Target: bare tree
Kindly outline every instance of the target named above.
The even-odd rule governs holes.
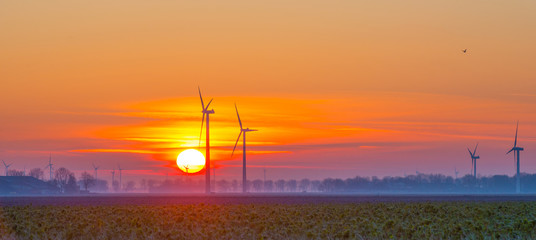
[[[133,191],[135,188],[135,182],[133,181],[128,181],[125,187],[125,191]]]
[[[8,174],[6,175],[11,176],[24,176],[24,172],[22,171],[21,171],[14,169],[10,169],[12,170],[8,170]]]
[[[29,176],[33,177],[37,179],[43,179],[44,177],[44,171],[40,168],[34,168],[30,170],[29,175]]]
[[[263,184],[262,180],[256,179],[258,180],[254,180],[252,183],[254,191],[259,192],[262,190]]]
[[[268,180],[264,182],[264,192],[272,192],[273,190],[273,185],[274,185],[272,180]]]
[[[67,184],[69,180],[69,177],[72,173],[67,169],[63,167],[61,167],[55,171],[55,180],[59,188],[61,193],[65,192],[65,187]]]
[[[147,190],[147,181],[146,179],[142,179],[140,182],[140,186],[141,190]]]
[[[70,173],[68,177],[67,183],[65,186],[65,193],[78,193],[80,189],[79,190],[79,185],[77,185],[75,175],[74,177],[74,173]]]
[[[232,191],[238,191],[238,182],[236,179],[232,181],[231,185]]]
[[[288,191],[293,192],[295,192],[297,188],[297,181],[293,179],[288,181],[287,180],[286,184]]]
[[[112,189],[116,192],[118,192],[120,189],[119,183],[116,179],[116,181],[113,181],[112,185]]]
[[[309,191],[309,187],[311,183],[309,179],[302,179],[299,183],[299,189],[304,192],[305,192]]]
[[[81,179],[83,186],[86,191],[88,191],[88,187],[93,186],[95,183],[95,178],[89,173],[85,171],[81,174]]]
[[[276,190],[280,192],[283,192],[285,189],[285,180],[279,179],[281,180],[278,180],[275,182]]]
[[[225,192],[229,191],[230,187],[231,187],[229,182],[225,180],[219,180],[217,183],[218,189],[223,192]]]

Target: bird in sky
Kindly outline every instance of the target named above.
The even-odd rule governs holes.
[[[461,51],[463,51],[463,53],[465,53],[467,52],[467,49],[465,49]]]

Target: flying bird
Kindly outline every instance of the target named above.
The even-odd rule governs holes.
[[[462,50],[463,53],[466,53],[467,51],[467,49]]]

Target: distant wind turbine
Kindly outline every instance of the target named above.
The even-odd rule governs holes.
[[[506,154],[508,154],[513,151],[514,151],[514,161],[516,161],[517,159],[516,166],[517,164],[516,183],[516,193],[520,193],[520,151],[522,151],[525,149],[517,146],[517,138],[519,121],[517,122],[516,131],[514,145]],[[516,156],[517,154],[517,158],[516,160]]]
[[[188,176],[189,164],[185,164],[187,165],[183,165],[183,168],[185,168],[186,172],[187,177]]]
[[[246,191],[246,185],[247,181],[246,174],[246,132],[259,131],[255,129],[250,129],[248,128],[244,129],[241,122],[237,108],[236,104],[235,103],[235,107],[240,127],[240,132],[232,152],[232,153],[231,157],[233,155],[240,137],[243,132],[243,153],[242,151],[243,159],[243,174],[242,183],[243,193],[247,192]]]
[[[206,193],[209,194],[211,190],[210,173],[210,143],[209,138],[210,140],[209,131],[209,118],[210,114],[214,114],[215,113],[213,109],[209,110],[208,109],[213,100],[212,98],[206,106],[205,107],[201,93],[200,89],[198,86],[198,90],[202,106],[202,111],[203,115],[200,135],[199,142],[199,147],[200,145],[202,136],[203,126],[205,119],[205,114],[206,116],[206,141],[205,168],[206,173],[205,171],[206,180],[205,178],[206,186]]]
[[[5,176],[8,176],[8,168],[14,163],[6,164],[4,160],[3,159],[2,161],[5,167]]]
[[[111,172],[112,176],[112,189],[113,191],[113,187],[115,179],[115,168],[113,168]]]
[[[47,168],[48,166],[50,175],[49,181],[52,181],[53,177],[52,172],[53,165],[51,161],[51,153],[49,156],[49,163],[43,168]]]
[[[118,163],[119,176],[120,180],[119,178],[119,191],[121,191],[122,185],[122,170],[123,170]]]
[[[458,177],[459,171],[457,171],[456,167],[454,173],[455,171],[455,181]]]
[[[96,166],[94,163],[92,164],[94,169],[95,175],[95,182],[98,178],[98,174],[97,176],[98,170],[100,167],[101,166]]]
[[[476,151],[478,146],[478,142],[473,152],[472,153],[468,147],[467,149],[470,154],[471,159],[472,161],[472,165],[473,175],[476,179],[477,175],[476,171],[477,165],[476,160],[480,158],[480,157],[476,155]]]

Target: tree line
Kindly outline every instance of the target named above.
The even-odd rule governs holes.
[[[515,193],[515,176],[499,175],[475,177],[471,175],[466,175],[460,178],[456,178],[440,174],[427,174],[419,173],[413,175],[403,176],[389,176],[381,178],[377,177],[364,177],[358,176],[346,179],[334,178],[328,178],[321,180],[311,180],[306,178],[298,180],[290,179],[268,180],[264,181],[259,179],[247,181],[246,188],[248,192],[313,192],[336,193],[377,193],[381,192],[408,193]],[[87,172],[82,172],[78,181],[75,174],[64,167],[54,170],[53,178],[46,181],[60,193],[99,192],[129,192],[133,191],[154,193],[173,192],[202,192],[204,188],[204,180],[195,181],[189,178],[177,177],[161,181],[152,179],[142,179],[137,184],[133,181],[127,181],[122,187],[116,179],[109,188],[108,181],[101,179],[95,179],[93,175]],[[212,183],[212,192],[241,192],[241,181],[223,179]],[[521,191],[527,193],[536,193],[536,174],[521,173]],[[30,170],[28,175],[44,181],[44,171],[38,167]],[[8,171],[8,176],[24,176],[26,172],[13,169]]]
[[[423,173],[401,177],[397,176],[393,177],[389,176],[381,178],[375,177],[365,177],[357,176],[353,178],[342,179],[338,178],[328,178],[321,180],[311,180],[306,178],[298,180],[291,179],[287,180],[282,179],[265,181],[258,179],[247,182],[246,188],[248,192],[313,192],[336,193],[379,193],[383,192],[398,193],[515,193],[515,176],[511,177],[504,175],[482,176],[476,178],[471,175],[466,175],[460,178],[456,178],[440,174],[424,174]],[[178,179],[161,181],[152,181],[151,184],[144,186],[147,191],[156,193],[161,192],[189,192],[193,191],[200,192],[203,190],[204,180],[196,181],[186,180],[179,178]],[[212,184],[216,188],[211,190],[214,192],[240,192],[242,188],[241,182],[234,180],[230,181],[226,180],[220,180]],[[536,192],[536,174],[531,174],[521,173],[521,191],[526,193],[528,192],[532,193]]]

